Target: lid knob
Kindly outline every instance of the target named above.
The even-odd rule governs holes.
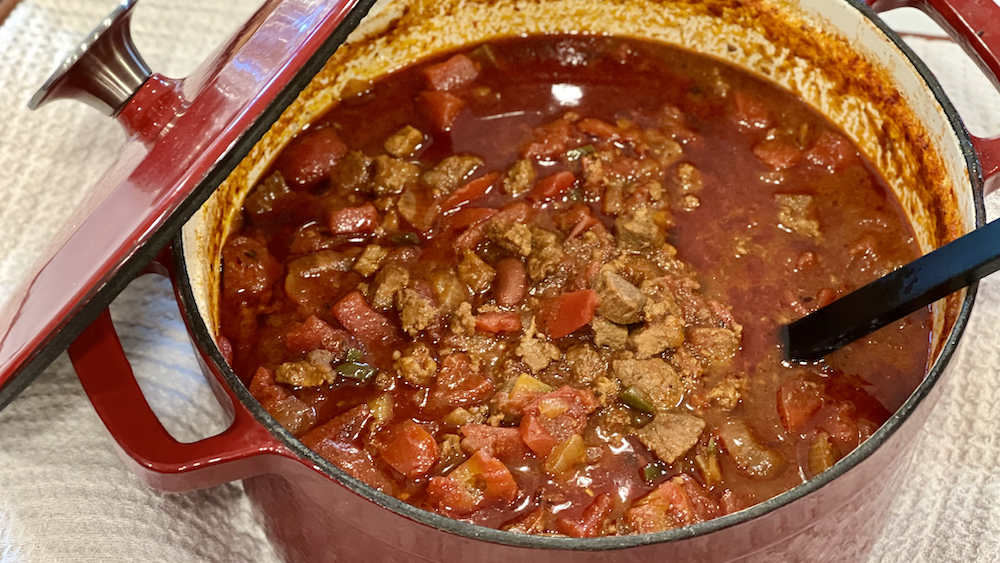
[[[131,11],[138,0],[123,0],[122,4],[113,11],[77,48],[34,95],[28,104],[30,109],[36,109],[49,101],[59,99],[76,99],[96,108],[106,115],[116,117],[151,75],[151,71],[138,52],[131,38],[130,27]]]

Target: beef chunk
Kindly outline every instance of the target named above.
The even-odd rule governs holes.
[[[411,337],[415,337],[422,331],[434,324],[438,317],[439,312],[433,300],[420,292],[409,288],[405,288],[396,294],[396,306],[403,330],[407,332]]]
[[[527,159],[523,159],[517,161],[511,168],[503,181],[503,187],[505,191],[513,197],[517,197],[530,190],[534,184],[536,177],[536,172],[531,161]]]
[[[605,374],[608,368],[607,363],[600,353],[588,344],[579,344],[569,349],[566,353],[566,360],[569,365],[570,371],[573,377],[573,381],[574,385],[579,387],[588,385],[593,382],[595,378]]]
[[[614,373],[624,387],[635,387],[655,408],[658,412],[667,411],[676,407],[683,398],[684,388],[679,374],[664,360],[657,358],[642,360],[636,360],[626,359],[613,361],[613,367]]]
[[[616,219],[615,226],[616,239],[619,247],[631,250],[641,250],[660,247],[665,241],[665,231],[656,224],[653,217],[647,208],[642,207],[621,215]]]
[[[377,271],[388,254],[388,250],[376,244],[369,244],[364,250],[354,265],[353,269],[366,277],[372,275]]]
[[[635,432],[639,440],[665,463],[671,464],[681,457],[697,443],[706,423],[699,417],[687,414],[677,413],[661,413],[656,415],[651,423]]]
[[[334,358],[332,352],[322,349],[309,352],[305,360],[293,362],[286,362],[279,366],[275,374],[278,383],[304,387],[317,387],[326,383],[333,384],[336,380],[337,376],[332,367],[331,362]]]
[[[371,169],[372,159],[358,151],[351,151],[345,157],[334,174],[334,178],[343,189],[350,191],[360,191],[366,188],[367,184],[371,181]]]
[[[601,302],[596,312],[611,321],[622,325],[640,322],[640,314],[647,298],[638,289],[623,277],[609,270],[602,270],[596,288]]]
[[[455,155],[444,158],[431,170],[424,173],[421,178],[423,183],[443,194],[447,194],[452,192],[461,185],[478,169],[485,163],[481,158],[474,156]]]
[[[685,338],[683,321],[676,316],[670,315],[661,320],[650,323],[630,335],[629,341],[639,358],[647,358],[661,353],[668,349],[675,349],[681,347]]]
[[[539,281],[554,273],[565,257],[558,234],[544,229],[532,228],[531,233],[532,249],[527,261],[527,271],[532,281]]]
[[[695,327],[687,330],[687,339],[691,346],[692,351],[711,365],[728,363],[740,348],[740,339],[734,331],[726,328],[700,327]]]
[[[778,219],[780,228],[785,231],[813,238],[818,238],[821,234],[812,196],[801,194],[775,194],[774,198],[779,207]]]
[[[368,299],[373,309],[384,311],[392,306],[396,293],[406,287],[410,280],[409,271],[402,265],[394,262],[390,262],[384,266],[380,272],[376,275],[368,291]]]
[[[523,256],[529,256],[532,251],[532,232],[526,225],[514,222],[510,219],[505,217],[497,217],[489,221],[486,230],[486,234],[489,239],[505,250],[513,254]]]
[[[535,374],[546,368],[553,361],[559,359],[561,354],[558,348],[553,343],[547,341],[544,336],[536,333],[535,324],[535,319],[532,318],[528,330],[525,331],[520,340],[515,352]]]
[[[466,249],[464,252],[464,257],[462,261],[458,266],[458,278],[467,285],[476,293],[481,293],[488,290],[496,274],[496,270],[480,258],[474,251]]]
[[[430,348],[425,343],[417,343],[404,355],[396,361],[395,367],[404,380],[411,385],[419,387],[429,387],[437,371],[437,364],[432,355]]]
[[[412,157],[415,153],[424,144],[424,135],[417,129],[409,125],[407,125],[388,138],[384,144],[385,151],[396,158],[407,158]]]
[[[223,249],[223,288],[226,298],[234,302],[260,304],[269,302],[273,295],[273,288],[276,281],[281,274],[282,266],[268,251],[266,246],[254,239],[244,236],[238,236],[227,242]]]
[[[273,212],[280,199],[291,194],[292,190],[288,186],[280,172],[274,172],[248,196],[244,202],[244,208],[251,218],[256,218]]]
[[[380,197],[399,194],[403,192],[407,184],[414,182],[418,179],[420,172],[419,167],[415,164],[407,162],[384,155],[380,155],[374,159],[375,172],[373,182],[374,195]]]
[[[594,344],[598,346],[606,346],[614,350],[619,350],[624,348],[627,342],[628,336],[628,329],[618,325],[598,316],[592,320],[591,326],[594,332]]]

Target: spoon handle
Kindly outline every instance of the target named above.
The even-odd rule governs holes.
[[[816,360],[837,349],[938,300],[1000,269],[1000,219],[971,232],[892,272],[794,322],[779,328],[779,336],[788,360]]]

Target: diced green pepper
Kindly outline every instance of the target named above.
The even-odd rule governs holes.
[[[655,414],[655,408],[646,398],[640,390],[633,386],[626,389],[619,393],[619,399],[628,406],[635,409],[648,414]]]
[[[339,365],[335,370],[339,375],[362,383],[366,383],[376,374],[377,370],[373,367],[368,365],[355,362],[346,362]]]
[[[363,353],[360,349],[352,348],[347,351],[346,358],[346,362],[360,363],[363,359]]]
[[[663,477],[667,474],[667,466],[661,461],[656,461],[648,464],[642,468],[643,477],[646,481],[651,483]]]
[[[390,239],[390,241],[397,246],[408,245],[412,246],[419,245],[420,239],[416,233],[410,232],[403,232],[393,235]]]
[[[498,66],[496,57],[490,45],[488,44],[482,44],[473,51],[471,55],[476,58],[485,60],[494,66]]]

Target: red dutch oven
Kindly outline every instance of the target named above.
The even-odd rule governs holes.
[[[304,447],[265,412],[227,365],[215,341],[219,250],[244,197],[277,152],[300,128],[335,102],[349,80],[369,80],[431,54],[471,42],[525,33],[609,33],[663,41],[717,56],[780,83],[826,114],[855,140],[897,192],[925,253],[983,224],[983,184],[1000,169],[1000,142],[971,137],[930,72],[866,5],[850,0],[477,0],[432,0],[373,4],[373,0],[271,0],[193,75],[181,81],[150,74],[128,37],[129,0],[98,29],[31,102],[36,105],[55,98],[78,98],[119,119],[130,138],[122,156],[106,174],[73,231],[64,233],[40,268],[0,316],[0,408],[9,401],[66,346],[85,389],[132,470],[148,485],[163,491],[188,491],[241,479],[267,534],[286,561],[713,561],[851,561],[865,558],[911,458],[913,441],[935,402],[973,305],[975,285],[934,305],[932,355],[928,376],[899,411],[866,442],[819,476],[757,506],[710,521],[657,534],[585,539],[528,536],[483,528],[426,512],[370,488]],[[222,434],[194,443],[180,444],[165,431],[141,394],[105,307],[134,276],[150,272],[170,276],[207,380],[233,422]],[[874,10],[911,6],[923,9],[946,27],[992,78],[1000,74],[1000,7],[993,0],[878,0]]]

